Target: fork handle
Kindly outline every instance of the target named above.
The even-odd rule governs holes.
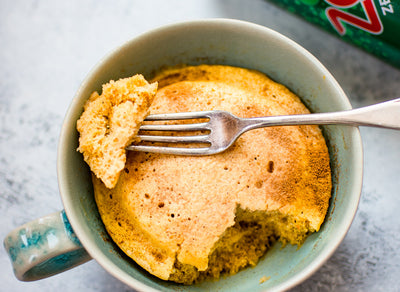
[[[263,117],[242,119],[244,126],[244,132],[249,130],[268,126],[291,125],[321,125],[340,124],[354,126],[365,126],[385,128],[400,130],[400,98],[356,109],[336,112],[318,113],[309,114]]]

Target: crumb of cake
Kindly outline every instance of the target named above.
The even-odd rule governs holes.
[[[114,81],[112,80],[108,83],[103,85],[101,96],[97,92],[93,92],[84,107],[84,111],[77,123],[77,129],[80,134],[78,151],[83,153],[84,159],[90,167],[91,171],[105,184],[107,188],[113,188],[118,180],[120,173],[124,168],[126,160],[126,152],[125,148],[133,141],[138,132],[140,125],[148,113],[148,110],[155,96],[157,89],[157,83],[149,84],[142,75],[135,75],[135,76]]]
[[[270,276],[266,277],[268,276],[264,276],[260,278],[259,283],[261,284],[267,281],[271,278]]]

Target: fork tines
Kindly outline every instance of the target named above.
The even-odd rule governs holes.
[[[180,123],[170,124],[153,124],[145,123],[140,127],[140,131],[137,137],[140,139],[140,143],[136,145],[131,145],[127,147],[127,150],[131,150],[164,153],[172,153],[192,155],[200,155],[206,152],[209,148],[209,135],[199,134],[199,133],[192,135],[179,135],[179,132],[199,132],[210,131],[210,129],[207,122],[192,122],[194,123],[178,124]],[[146,117],[145,122],[160,121],[164,121],[169,122],[174,121],[204,119],[209,119],[207,112],[198,112],[158,114],[150,115]],[[155,132],[171,132],[167,135],[162,135]],[[174,145],[161,145],[164,143],[172,143],[180,147],[174,147]],[[192,143],[191,147],[182,147],[182,144],[187,144]],[[207,147],[198,147],[205,143]],[[154,145],[154,143],[158,143],[158,145]]]

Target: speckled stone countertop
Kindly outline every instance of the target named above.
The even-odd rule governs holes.
[[[331,72],[342,86],[354,107],[364,106],[400,96],[400,70],[393,67],[290,14],[265,1],[257,0],[244,1],[234,0],[160,0],[146,1],[128,0],[106,1],[0,0],[0,230],[1,241],[10,230],[31,220],[63,208],[58,192],[56,172],[56,148],[63,117],[80,83],[101,57],[120,44],[150,29],[173,22],[203,18],[233,18],[249,21],[269,27],[293,39],[314,54]],[[365,163],[363,190],[358,212],[347,236],[334,254],[319,271],[293,291],[400,291],[400,132],[389,130],[362,128]],[[41,281],[24,283],[14,277],[8,257],[2,247],[0,253],[0,291],[131,291],[129,287],[115,279],[100,267],[94,260],[74,269]]]

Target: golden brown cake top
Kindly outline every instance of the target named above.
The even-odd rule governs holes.
[[[209,256],[215,244],[229,226],[234,225],[237,208],[253,211],[277,211],[308,222],[310,231],[318,230],[325,217],[331,192],[331,182],[328,149],[318,126],[286,126],[253,130],[242,135],[230,149],[217,155],[195,157],[129,152],[125,168],[114,189],[110,190],[94,178],[95,195],[99,210],[108,232],[121,249],[143,267],[160,278],[167,279],[174,270],[175,261],[195,266],[199,271],[207,269]],[[307,109],[301,102],[299,98],[282,85],[278,84],[259,72],[234,67],[201,65],[203,66],[166,70],[153,79],[159,83],[159,89],[150,109],[151,113],[194,111],[220,109],[244,117],[309,113]]]

